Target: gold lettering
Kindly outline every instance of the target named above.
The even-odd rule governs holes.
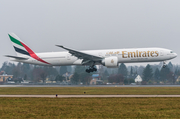
[[[159,54],[158,51],[155,51],[156,57],[160,55]]]
[[[113,54],[113,52],[109,52],[109,54]]]
[[[115,52],[111,52],[113,51],[109,52],[106,52],[106,55],[119,54],[120,52],[119,51]]]
[[[136,57],[138,57],[138,50],[136,50]]]
[[[147,52],[143,51],[142,57],[146,57],[146,53]]]
[[[148,56],[149,58],[149,55],[150,51],[147,51]]]
[[[122,51],[122,57],[125,58],[141,57],[155,57],[159,56],[159,52],[157,51],[141,51],[135,50],[137,51],[133,52]],[[111,54],[119,54],[119,51],[115,52],[108,52]]]
[[[141,50],[139,53],[139,57],[141,57],[141,52],[142,54]]]
[[[128,56],[130,59],[130,54],[132,58],[134,53],[134,57],[136,57],[136,53],[134,52],[128,52]]]
[[[122,57],[124,58],[128,58],[124,56],[126,53],[124,53],[128,51],[122,51]]]
[[[153,56],[154,52],[155,51],[151,51],[150,53],[151,57],[154,57],[154,54]]]

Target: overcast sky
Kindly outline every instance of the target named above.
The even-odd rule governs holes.
[[[0,67],[4,61],[10,60],[3,55],[16,55],[7,34],[10,32],[14,32],[23,41],[35,52],[62,51],[64,50],[55,46],[57,44],[62,45],[79,50],[100,49],[111,49],[130,48],[153,47],[160,47],[170,49],[177,53],[179,56],[171,61],[175,64],[180,64],[179,60],[180,58],[180,21],[180,0],[0,0],[0,5]]]

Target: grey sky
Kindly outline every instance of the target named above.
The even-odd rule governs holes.
[[[116,49],[120,48],[143,47],[159,47],[171,49],[180,56],[179,44],[180,42],[180,0],[88,0],[38,0],[0,0],[0,49],[0,67],[4,61],[8,61],[8,58],[5,58],[4,55],[16,55],[9,39],[7,33],[13,32],[17,35],[31,48],[36,52],[63,51],[62,49],[55,46],[56,44],[65,45],[65,46],[79,50],[100,49]],[[179,57],[175,58],[171,63],[179,64]]]

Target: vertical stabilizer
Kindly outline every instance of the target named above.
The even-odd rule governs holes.
[[[14,33],[10,33],[8,34],[10,39],[12,43],[14,48],[17,55],[17,56],[21,56],[25,55],[26,56],[30,56],[30,54],[27,49],[27,47],[26,49],[27,45],[24,45],[26,44],[22,42],[18,36],[17,37]]]
[[[28,56],[35,59],[36,60],[46,64],[50,64],[49,63],[45,61],[36,55],[37,54],[33,52],[26,44],[21,41],[19,37],[17,37],[14,33],[10,33],[8,34],[10,39],[12,43],[14,48],[17,55],[16,60],[17,58],[22,59],[26,58],[25,59],[28,57]],[[13,56],[9,56],[7,57],[11,57]],[[15,58],[14,55],[13,57]]]

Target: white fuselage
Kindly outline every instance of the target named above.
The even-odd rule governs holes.
[[[118,59],[118,63],[126,63],[145,62],[156,62],[169,60],[174,58],[178,55],[175,53],[174,53],[170,50],[162,48],[132,48],[130,49],[118,49],[100,50],[96,50],[80,51],[82,52],[90,54],[96,56],[104,58],[113,57],[117,57]],[[32,64],[43,65],[57,66],[70,65],[82,65],[82,59],[78,59],[77,57],[73,56],[68,52],[48,52],[44,53],[36,53],[37,56],[43,60],[49,63],[49,64],[44,63],[30,57],[26,56],[26,57],[30,59],[26,60],[19,60],[12,58],[11,59],[11,60],[19,62],[23,62]],[[102,63],[96,62],[95,65],[99,65]]]

